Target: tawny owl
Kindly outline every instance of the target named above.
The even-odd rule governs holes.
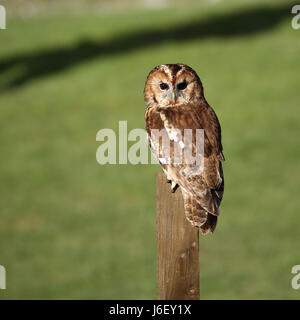
[[[193,69],[183,64],[167,64],[158,66],[151,71],[147,78],[144,92],[144,96],[147,107],[145,115],[146,127],[149,139],[149,144],[152,152],[158,160],[169,181],[172,182],[172,191],[179,185],[182,192],[184,200],[185,215],[192,225],[200,228],[203,235],[215,230],[220,204],[223,196],[224,184],[222,165],[224,158],[222,151],[221,134],[221,128],[216,115],[205,99],[202,84],[199,77]],[[202,128],[202,151],[202,170],[196,171],[186,169],[193,169],[193,164],[187,160],[184,153],[180,155],[180,162],[175,156],[175,150],[191,151],[194,156],[198,149],[195,148],[197,131]],[[153,132],[166,131],[170,146],[167,153],[162,134],[154,139]],[[185,134],[185,129],[189,129],[192,134],[188,138]]]

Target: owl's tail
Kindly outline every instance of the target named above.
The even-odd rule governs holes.
[[[210,213],[203,208],[196,199],[197,198],[187,193],[183,192],[185,214],[188,221],[194,226],[200,228],[201,233],[205,235],[206,234],[215,230],[217,222],[217,216]]]
[[[214,232],[214,231],[216,227],[217,221],[218,217],[209,213],[207,215],[207,219],[205,223],[204,224],[200,226],[200,230],[203,235],[204,235],[210,232]]]

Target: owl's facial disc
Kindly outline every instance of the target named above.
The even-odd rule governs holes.
[[[174,81],[173,80],[171,84],[169,81],[161,81],[159,84],[159,96],[157,100],[159,101],[162,106],[173,106],[180,105],[186,103],[188,103],[189,99],[188,98],[187,91],[188,86],[193,84],[185,79],[181,79],[181,80],[177,82]]]
[[[203,88],[200,80],[194,70],[187,66],[182,64],[168,64],[158,66],[152,70],[148,76],[144,92],[146,102],[148,106],[158,106],[163,107],[176,106],[192,103],[202,98],[203,92]]]
[[[169,79],[165,76],[152,84],[152,88],[156,99],[160,106],[165,107],[172,106],[176,106],[189,103],[191,98],[194,94],[195,84],[193,79],[187,75],[183,75],[177,79]]]

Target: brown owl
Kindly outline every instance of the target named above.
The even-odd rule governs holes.
[[[224,180],[222,168],[222,162],[224,158],[222,151],[221,136],[221,128],[215,112],[209,105],[204,96],[203,87],[199,77],[193,69],[183,64],[168,64],[157,66],[148,74],[144,91],[144,96],[147,107],[145,115],[146,129],[148,134],[150,149],[159,162],[171,185],[172,191],[179,185],[183,195],[186,219],[194,226],[200,228],[203,235],[215,230],[224,188]],[[194,164],[187,160],[185,152],[190,151],[192,155],[196,156],[196,133],[197,129],[202,129],[202,151],[202,171],[192,170]],[[169,141],[169,148],[164,147],[166,146],[163,133],[154,139],[153,132],[161,132],[166,131]],[[192,134],[187,137],[185,133],[187,128]],[[182,150],[178,161],[177,151]]]

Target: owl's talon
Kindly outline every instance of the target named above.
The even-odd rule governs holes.
[[[173,180],[169,179],[167,179],[167,183],[171,183],[171,191],[173,194],[176,190],[178,186]]]
[[[173,180],[171,183],[171,191],[173,194],[176,190],[178,186]]]

